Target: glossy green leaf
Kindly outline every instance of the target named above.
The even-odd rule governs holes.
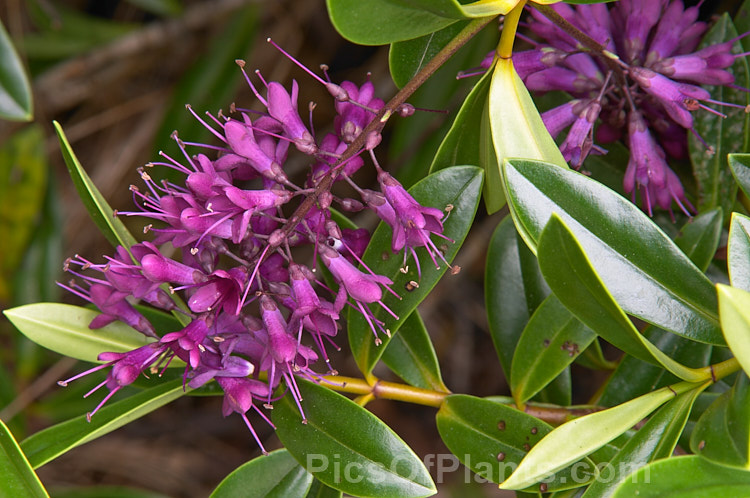
[[[313,482],[305,498],[342,498],[342,492],[326,485],[316,479],[313,479]]]
[[[401,88],[410,80],[450,41],[467,25],[467,21],[459,21],[442,29],[414,39],[393,43],[390,48],[389,55],[389,67],[392,78],[397,87]],[[475,164],[471,162],[462,162],[459,164]]]
[[[540,391],[532,398],[535,401],[560,406],[570,406],[572,403],[572,382],[571,367],[566,367]]]
[[[483,163],[484,158],[480,153],[480,135],[477,131],[482,125],[482,120],[487,104],[492,73],[488,70],[477,83],[464,101],[450,129],[441,143],[430,167],[430,172],[459,164],[472,164],[480,166],[486,171],[490,171],[490,166]]]
[[[627,478],[615,491],[613,498],[631,498],[635,496],[642,498],[709,498],[750,496],[750,473],[713,464],[697,455],[686,455],[657,461],[649,464]]]
[[[97,362],[98,355],[103,352],[126,352],[154,341],[124,323],[116,321],[102,328],[94,330],[89,328],[89,324],[99,313],[89,309],[76,306],[57,303],[37,303],[6,310],[2,313],[29,339],[42,346],[63,355],[90,362]]]
[[[591,484],[581,498],[603,498],[610,497],[614,492],[616,487],[630,474],[652,461],[671,457],[680,436],[684,428],[693,405],[697,397],[708,384],[681,394],[664,405],[648,420],[622,448],[600,471],[599,478]]]
[[[660,366],[642,361],[632,356],[626,355],[620,362],[608,381],[599,399],[593,401],[598,405],[610,407],[623,403],[631,399],[680,380]],[[687,340],[677,335],[649,325],[642,333],[644,337],[667,355],[682,364],[694,367],[700,367],[713,363],[711,356],[712,346]]]
[[[576,358],[576,363],[587,368],[594,370],[614,370],[617,366],[617,362],[605,358],[600,342],[596,340],[585,349],[581,355]]]
[[[44,202],[47,188],[49,164],[45,157],[43,129],[38,125],[31,125],[21,129],[6,139],[0,148],[0,225],[0,238],[3,242],[2,258],[0,258],[0,302],[9,303],[14,292],[11,282],[22,260],[35,233]]]
[[[483,191],[483,195],[485,207],[488,213],[491,214],[504,207],[507,202],[501,172],[501,164],[498,159],[498,155],[494,141],[494,136],[492,128],[490,116],[491,112],[489,102],[489,88],[487,94],[487,100],[485,104],[482,108],[482,112],[479,129],[479,145],[478,152],[479,160],[478,164],[485,170],[485,179]],[[489,74],[494,75],[494,66],[487,70]],[[492,84],[492,75],[489,83]]]
[[[0,419],[0,477],[0,495],[10,497],[45,497],[49,496],[12,434],[5,424]]]
[[[504,165],[506,186],[512,214],[520,234],[534,251],[542,229],[553,212],[557,212],[570,228],[590,259],[597,272],[613,297],[626,312],[653,324],[693,340],[720,345],[724,343],[718,325],[717,298],[712,283],[646,215],[629,201],[584,175],[549,164],[528,160],[509,160]]]
[[[516,346],[511,369],[510,388],[516,403],[520,405],[532,397],[557,377],[595,339],[596,334],[582,324],[554,295],[550,295],[536,310],[524,330]]]
[[[727,153],[738,151],[738,137],[742,136],[746,116],[742,108],[722,107],[721,112],[727,114],[725,118],[709,112],[697,112],[694,116],[694,130],[713,149],[707,150],[705,145],[692,134],[689,134],[689,148],[693,171],[699,190],[698,208],[699,212],[721,206],[724,213],[730,214],[735,201],[737,186],[727,162]],[[737,32],[729,16],[725,13],[704,37],[700,48],[726,41],[737,36]],[[749,102],[747,92],[727,86],[705,86],[711,94],[711,98],[717,101],[736,104],[744,108]],[[737,57],[733,66],[726,69],[735,76],[735,83],[741,87],[748,87],[748,66],[744,57]],[[733,52],[738,53],[743,52],[740,43],[736,42]]]
[[[496,59],[490,86],[488,110],[492,139],[499,166],[508,158],[525,158],[546,161],[567,169],[567,164],[554,140],[549,134],[529,93],[513,66],[512,59]],[[503,206],[494,203],[488,205],[488,211],[493,212]],[[502,171],[492,172],[502,177]],[[490,176],[488,171],[488,186]]]
[[[750,470],[750,382],[746,375],[739,375],[731,390],[723,394],[706,410],[698,421],[692,433],[690,441],[690,449],[695,453],[718,464]]]
[[[750,218],[735,212],[736,213],[732,213],[728,243],[728,269],[730,281],[733,287],[745,290],[750,292]]]
[[[539,239],[537,250],[541,271],[550,287],[564,305],[592,330],[609,342],[626,352],[645,361],[656,362],[681,379],[696,382],[704,380],[710,376],[707,372],[686,367],[665,354],[641,335],[613,298],[591,265],[586,255],[573,234],[556,213],[551,216]]]
[[[590,176],[614,191],[621,195],[626,196],[623,184],[623,173],[626,169],[629,161],[630,151],[623,143],[619,141],[606,145],[607,153],[602,155],[592,154],[587,156],[583,165],[584,171],[591,172]]]
[[[446,398],[437,415],[436,420],[439,433],[446,445],[460,461],[484,478],[497,483],[504,482],[522,459],[548,434],[552,431],[552,427],[544,422],[514,408],[488,400],[465,395],[452,395]],[[545,474],[538,480],[543,482],[547,491],[551,491],[581,486],[593,479],[596,473],[592,462],[584,459],[573,466]],[[540,486],[536,481],[528,484],[538,490]]]
[[[291,455],[317,479],[329,486],[355,496],[386,497],[419,497],[432,495],[437,491],[429,473],[420,459],[390,428],[367,410],[332,390],[297,378],[306,420],[305,424],[291,394],[274,403],[273,421],[277,429],[276,433]]]
[[[719,306],[722,329],[728,345],[746,374],[750,375],[750,292],[718,283],[717,288],[719,299]]]
[[[74,448],[98,438],[123,426],[184,395],[183,381],[181,378],[137,393],[121,401],[107,403],[88,421],[85,414],[35,433],[21,442],[21,447],[33,467],[37,468],[43,465]]]
[[[447,388],[444,384],[441,376],[439,363],[431,340],[419,313],[415,310],[407,318],[399,329],[399,333],[394,335],[388,344],[382,356],[383,363],[401,378],[409,384],[420,388],[448,392]]]
[[[536,258],[519,237],[510,217],[506,217],[495,230],[489,244],[485,268],[485,307],[487,311],[490,333],[506,378],[510,378],[512,360],[517,342],[532,314],[548,295],[550,291],[540,272]]]
[[[735,179],[741,189],[747,197],[750,197],[750,154],[740,154],[737,153],[728,155],[728,163]]]
[[[447,17],[468,18],[504,15],[510,12],[514,7],[520,3],[520,0],[477,0],[473,1],[455,0],[389,0],[395,3],[403,5],[426,10]],[[536,3],[543,4],[557,3],[560,0],[537,0]]]
[[[634,426],[661,405],[676,395],[675,391],[670,388],[663,388],[613,408],[576,418],[556,428],[533,447],[506,481],[501,484],[501,489],[523,489],[534,484],[547,475],[565,467],[596,450]]]
[[[392,288],[400,295],[401,299],[384,292],[383,302],[398,316],[398,321],[381,307],[376,305],[371,308],[376,318],[382,320],[391,334],[395,334],[409,315],[427,295],[447,269],[443,262],[437,270],[423,247],[416,250],[422,271],[420,280],[413,259],[407,260],[408,272],[402,272],[403,258],[401,254],[391,255],[391,228],[382,222],[375,231],[362,259],[374,273],[386,276],[394,281]],[[478,205],[483,173],[476,167],[462,166],[442,170],[424,179],[409,190],[412,196],[423,205],[443,208],[451,204],[453,208],[444,225],[444,235],[455,242],[436,242],[447,247],[443,255],[448,262],[452,261],[466,236],[474,218]],[[364,317],[358,310],[350,309],[347,322],[350,345],[358,366],[365,374],[370,372],[384,351],[390,338],[381,335],[382,345],[376,345],[373,333]],[[407,292],[406,287],[412,281],[418,281],[419,287]],[[390,255],[385,260],[382,255]]]
[[[33,120],[33,104],[30,84],[24,67],[2,22],[0,22],[0,118],[9,120],[28,121]]]
[[[514,7],[519,3],[519,0],[478,0],[465,2],[456,0],[390,0],[396,3],[426,10],[441,15],[448,17],[477,17],[503,15],[508,13]],[[540,0],[540,3],[549,3],[559,0]]]
[[[329,15],[332,23],[338,32],[345,38],[357,44],[370,45],[382,45],[415,38],[437,31],[455,22],[458,18],[447,18],[418,8],[414,8],[386,0],[326,0]]]
[[[285,449],[280,449],[246,462],[231,473],[211,492],[210,498],[232,498],[240,496],[246,498],[285,497],[302,497],[306,495],[312,484],[313,478]]]
[[[114,216],[114,212],[84,170],[74,153],[59,123],[53,122],[62,150],[63,157],[74,184],[85,207],[101,232],[114,247],[121,245],[128,248],[137,242],[120,220]]]
[[[680,235],[675,239],[675,243],[690,259],[698,268],[705,272],[711,262],[720,242],[723,224],[723,214],[721,208],[719,207],[706,211],[691,219],[684,225],[680,231]]]

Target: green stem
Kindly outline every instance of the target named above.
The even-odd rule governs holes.
[[[364,406],[373,399],[388,399],[439,408],[450,393],[441,391],[420,388],[408,385],[380,380],[373,376],[369,376],[367,380],[359,378],[336,376],[326,376],[321,384],[335,391],[357,395],[357,403]],[[559,407],[530,403],[523,406],[523,411],[552,425],[559,425],[572,419],[601,410],[597,406],[585,407]],[[740,366],[736,358],[731,358],[720,363],[704,367],[709,379],[705,382],[691,382],[685,381],[661,388],[673,392],[675,396],[708,383],[717,381],[739,370]],[[515,407],[514,402],[508,398],[507,405]]]
[[[512,51],[518,24],[526,2],[526,0],[521,0],[505,17],[500,40],[497,49],[497,56],[504,59],[508,59],[512,57]]]

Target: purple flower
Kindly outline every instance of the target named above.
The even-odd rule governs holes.
[[[692,128],[693,122],[691,111],[697,108],[697,101],[709,99],[711,94],[704,89],[690,84],[676,82],[647,68],[635,67],[630,69],[629,74],[645,92],[655,97],[674,121],[685,128]]]
[[[637,189],[640,193],[642,201],[649,215],[652,215],[653,206],[658,205],[664,209],[670,209],[673,199],[688,216],[693,208],[684,196],[684,192],[676,175],[669,167],[664,159],[665,155],[662,149],[656,143],[641,115],[634,111],[630,114],[629,133],[629,142],[631,153],[624,181],[625,192],[632,193],[634,200]]]
[[[112,367],[107,378],[83,397],[88,397],[105,385],[110,391],[100,403],[92,411],[87,414],[87,418],[90,422],[92,416],[118,391],[123,387],[132,384],[145,370],[150,368],[167,353],[168,348],[158,343],[151,343],[126,353],[103,353],[99,354],[99,360],[108,362],[76,375],[64,381],[57,382],[62,386],[66,386],[72,381],[99,370]]]
[[[106,386],[110,391],[92,414],[122,387],[133,382],[143,372],[159,373],[176,357],[184,362],[183,385],[197,390],[213,380],[224,390],[223,414],[239,413],[265,454],[265,449],[246,415],[252,409],[271,424],[257,406],[258,401],[270,409],[282,382],[305,419],[297,377],[320,383],[321,377],[314,368],[320,353],[330,374],[336,374],[326,353],[325,342],[334,345],[342,309],[348,304],[363,313],[376,335],[389,332],[369,307],[373,302],[398,319],[383,303],[383,289],[390,291],[391,279],[357,269],[370,237],[366,229],[341,229],[333,218],[331,207],[352,210],[363,209],[364,204],[319,187],[324,178],[329,186],[344,183],[361,192],[352,177],[366,162],[361,150],[347,150],[384,105],[368,79],[361,87],[347,81],[339,85],[318,78],[334,97],[335,121],[319,147],[313,129],[302,122],[297,106],[299,87],[295,81],[290,92],[278,82],[267,82],[257,73],[267,91],[265,99],[244,72],[248,84],[266,110],[259,112],[232,107],[230,119],[221,114],[205,120],[188,107],[189,112],[221,142],[219,146],[191,143],[172,135],[182,155],[181,161],[160,152],[162,159],[138,170],[145,187],[130,186],[137,209],[116,214],[145,219],[144,233],[153,235],[152,240],[119,249],[100,266],[77,256],[67,261],[65,269],[83,282],[63,286],[97,306],[101,312],[89,325],[94,329],[118,319],[157,341],[127,353],[101,353],[100,360],[107,362],[61,383],[107,368],[108,376],[98,387]],[[374,193],[389,214],[399,249],[425,246],[435,261],[432,233],[442,237],[442,211],[421,206],[393,180],[383,177],[383,193]],[[187,325],[176,331],[157,330],[133,304],[140,300],[180,315]],[[310,257],[329,269],[339,287],[335,292],[315,278],[314,270],[298,260]],[[309,166],[304,186],[295,185],[285,170],[292,154],[295,167]],[[183,180],[156,182],[147,171],[158,165],[183,176]],[[368,137],[366,149],[371,153],[378,137]],[[191,147],[201,147],[204,153],[187,152]]]
[[[261,441],[248,419],[246,414],[252,407],[271,427],[275,428],[271,421],[258,409],[253,402],[253,398],[262,399],[269,396],[270,392],[267,385],[259,381],[245,378],[224,377],[220,377],[216,380],[225,393],[222,406],[222,412],[225,417],[233,413],[239,413],[264,455],[268,454]]]
[[[420,276],[421,270],[415,251],[416,247],[424,247],[435,266],[439,268],[438,259],[449,265],[441,251],[429,237],[433,234],[450,241],[443,234],[443,212],[439,209],[422,206],[408,193],[398,181],[386,172],[381,171],[378,176],[382,194],[392,209],[393,213],[381,218],[393,228],[392,248],[395,254],[406,248],[405,259],[407,251],[413,255]]]
[[[528,26],[533,36],[534,49],[516,53],[512,56],[522,78],[531,91],[545,92],[562,89],[574,99],[546,112],[541,116],[551,135],[556,136],[569,126],[570,130],[561,145],[563,156],[575,167],[581,167],[589,152],[604,152],[593,140],[605,143],[624,138],[624,130],[631,128],[627,117],[655,133],[628,131],[628,143],[637,144],[627,170],[625,184],[629,192],[640,191],[645,210],[652,214],[655,206],[670,210],[673,201],[687,214],[692,210],[678,179],[667,166],[668,157],[678,159],[686,156],[687,130],[696,135],[693,113],[698,111],[724,115],[708,107],[707,103],[743,108],[745,103],[725,103],[712,101],[708,91],[696,85],[734,85],[734,77],[730,69],[737,57],[746,55],[732,53],[737,41],[747,33],[728,41],[696,50],[700,38],[706,30],[706,24],[698,21],[698,6],[686,8],[681,0],[622,0],[613,4],[575,5],[560,3],[551,6],[557,13],[600,45],[608,54],[588,47],[532,8]]]

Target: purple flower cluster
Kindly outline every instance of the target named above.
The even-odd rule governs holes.
[[[339,319],[348,305],[364,314],[379,344],[379,334],[390,333],[369,307],[376,304],[393,314],[383,303],[384,291],[392,292],[390,279],[358,266],[370,236],[365,229],[341,229],[331,217],[333,203],[347,212],[370,208],[393,229],[393,250],[414,255],[415,248],[424,247],[435,264],[444,258],[430,238],[433,233],[442,237],[442,210],[422,207],[395,179],[378,165],[373,151],[380,135],[373,133],[355,154],[343,155],[384,106],[369,80],[360,86],[347,81],[339,85],[320,79],[335,99],[336,116],[332,131],[319,140],[301,118],[297,107],[298,85],[294,82],[290,91],[278,82],[267,82],[257,72],[266,94],[262,95],[244,71],[244,62],[238,61],[247,81],[266,111],[233,110],[232,117],[210,116],[210,122],[194,115],[219,139],[220,147],[187,143],[174,136],[184,157],[180,161],[162,153],[164,162],[152,163],[139,171],[146,190],[131,186],[137,210],[117,214],[148,219],[144,232],[154,234],[153,240],[118,249],[100,265],[77,256],[66,261],[65,269],[76,277],[65,288],[96,305],[102,312],[89,326],[96,329],[118,319],[156,341],[128,353],[104,353],[98,358],[106,363],[65,381],[62,385],[93,371],[110,368],[108,376],[93,392],[105,385],[110,392],[89,416],[93,415],[112,395],[144,373],[160,373],[176,357],[185,362],[184,383],[194,389],[214,379],[225,392],[223,414],[239,413],[263,449],[245,414],[252,408],[268,421],[258,407],[258,401],[269,409],[282,379],[305,418],[295,376],[318,382],[322,376],[311,367],[321,356],[330,374],[335,374],[326,352],[340,328]],[[185,328],[162,335],[135,306],[140,301],[184,317]],[[381,188],[379,192],[358,188],[351,177],[364,163],[362,152],[367,151],[375,163]],[[310,168],[302,186],[294,184],[285,168],[292,153],[301,155]],[[156,182],[146,170],[158,165],[184,173],[185,183]],[[329,270],[337,285],[332,289],[316,277],[315,270],[295,258],[311,255]],[[319,187],[344,180],[361,193],[361,200],[337,197],[327,188]],[[218,152],[214,160],[202,153],[189,155],[187,145]]]
[[[605,152],[594,141],[602,144],[624,138],[631,154],[624,180],[625,192],[632,193],[634,202],[638,191],[645,210],[651,215],[655,205],[670,211],[673,200],[688,216],[694,209],[688,201],[679,179],[667,164],[667,157],[680,158],[686,155],[686,129],[702,140],[695,131],[692,112],[700,108],[721,114],[706,107],[704,103],[718,103],[711,100],[709,92],[697,85],[734,85],[734,77],[728,70],[740,54],[731,53],[736,39],[695,51],[707,25],[698,21],[698,6],[685,8],[681,0],[620,0],[609,7],[605,4],[575,5],[560,3],[551,6],[557,13],[600,45],[604,50],[596,54],[533,8],[527,25],[534,38],[529,40],[535,48],[513,54],[514,65],[529,90],[540,92],[559,90],[569,93],[574,99],[542,114],[545,124],[553,137],[570,127],[561,147],[564,157],[578,169],[588,154]],[[594,123],[600,122],[594,134]]]

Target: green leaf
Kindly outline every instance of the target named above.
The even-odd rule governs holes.
[[[59,139],[64,160],[79,195],[87,210],[101,232],[114,247],[121,245],[126,248],[136,244],[136,240],[119,219],[114,216],[114,212],[84,170],[74,153],[60,124],[54,120],[53,124]]]
[[[459,21],[444,28],[421,37],[409,40],[393,43],[390,48],[389,55],[389,66],[391,75],[396,86],[401,88],[410,80],[449,42],[467,25],[468,21]],[[476,164],[471,162],[463,162],[459,164]]]
[[[556,428],[533,447],[506,481],[501,484],[501,489],[523,489],[535,484],[546,475],[558,471],[603,446],[635,425],[661,405],[676,395],[675,391],[670,388],[663,388],[618,406],[574,419]]]
[[[713,209],[706,211],[691,219],[681,228],[680,235],[674,240],[677,245],[690,259],[698,268],[705,272],[710,264],[719,245],[723,224],[722,208],[718,207]]]
[[[44,149],[44,134],[40,125],[30,125],[11,135],[0,147],[0,164],[2,168],[0,175],[0,238],[3,242],[3,255],[0,259],[0,302],[8,303],[15,292],[11,284],[12,279],[17,271],[35,233],[43,207],[47,188],[49,164],[46,159]],[[2,65],[2,55],[0,55],[0,65]]]
[[[387,0],[326,0],[329,15],[332,23],[341,36],[355,43],[365,45],[382,45],[415,38],[437,31],[455,22],[457,18],[446,18],[418,8],[409,7]]]
[[[488,70],[476,84],[462,104],[451,127],[441,143],[430,167],[430,172],[459,164],[470,164],[477,165],[489,172],[491,166],[483,163],[484,158],[480,152],[481,140],[480,135],[477,131],[482,125],[482,120],[487,104],[492,73]],[[496,161],[493,167],[497,167]]]
[[[743,136],[743,128],[746,116],[742,108],[723,107],[721,111],[727,115],[726,119],[711,112],[697,112],[694,118],[694,130],[713,150],[706,150],[705,144],[689,133],[689,150],[694,173],[699,189],[699,197],[698,208],[699,212],[720,206],[727,215],[731,212],[736,197],[737,187],[726,159],[727,153],[737,151],[739,137]],[[736,37],[737,32],[729,16],[725,13],[704,37],[701,43],[701,48],[723,42]],[[727,86],[706,86],[715,101],[731,103],[744,107],[748,104],[747,92]],[[736,57],[735,64],[726,70],[734,74],[738,85],[746,88],[748,84],[748,68],[745,57]],[[743,52],[740,42],[735,42],[733,53]]]
[[[10,497],[45,497],[49,496],[12,434],[5,424],[0,419],[0,477],[0,495]]]
[[[553,212],[557,212],[573,232],[614,298],[625,311],[655,325],[693,340],[720,345],[724,343],[718,325],[717,298],[712,283],[644,213],[630,202],[597,182],[576,172],[536,161],[515,159],[504,162],[506,187],[513,217],[520,234],[534,252],[542,229]]]
[[[526,87],[516,72],[511,59],[496,59],[489,94],[488,113],[492,139],[499,166],[508,158],[525,158],[546,161],[566,169],[568,166],[555,142],[548,132]],[[487,172],[489,186],[491,174],[502,178],[502,170]],[[488,203],[488,211],[493,212],[499,209],[502,205]]]
[[[732,213],[728,243],[728,269],[730,281],[733,287],[745,290],[750,292],[750,218],[735,212],[736,213]]]
[[[124,323],[116,321],[102,328],[94,330],[89,328],[89,322],[100,314],[95,311],[76,306],[56,303],[37,303],[6,310],[2,313],[29,339],[42,346],[63,355],[90,362],[97,362],[98,355],[103,352],[127,352],[154,341]]]
[[[297,379],[306,420],[305,424],[291,394],[274,403],[273,418],[277,435],[292,456],[317,479],[329,486],[355,496],[410,497],[430,496],[437,491],[427,470],[417,455],[385,424],[365,409],[339,394],[319,385]]]
[[[511,369],[510,386],[514,399],[519,406],[532,397],[552,381],[595,339],[596,335],[579,321],[554,295],[550,295],[537,309],[526,326],[516,346]]]
[[[586,368],[593,370],[614,370],[617,366],[617,362],[606,359],[599,341],[595,340],[585,349],[581,355],[576,358],[576,363]]]
[[[403,258],[401,254],[391,255],[391,228],[382,222],[376,230],[362,259],[375,274],[387,276],[394,282],[392,288],[401,295],[401,300],[390,294],[384,295],[383,301],[400,319],[396,320],[380,306],[371,308],[376,318],[382,320],[393,336],[416,307],[427,295],[448,268],[443,262],[437,270],[424,248],[417,249],[422,274],[420,280],[413,259],[407,262],[409,269],[406,273],[402,272]],[[466,236],[476,213],[482,181],[482,171],[469,165],[442,170],[424,179],[409,190],[410,194],[423,205],[441,208],[452,205],[453,209],[444,224],[444,236],[452,239],[454,243],[446,241],[437,243],[448,247],[443,255],[448,262],[452,261]],[[385,349],[390,338],[381,336],[382,345],[376,346],[372,331],[360,310],[350,309],[347,320],[349,341],[355,359],[362,372],[370,373]],[[419,287],[409,291],[405,290],[409,282],[418,280]],[[383,255],[390,255],[385,260]]]
[[[535,401],[560,406],[570,406],[572,403],[572,379],[570,366],[566,366],[563,370],[532,398]]]
[[[460,461],[484,478],[497,483],[503,482],[530,450],[552,431],[552,427],[544,422],[511,407],[485,399],[464,395],[451,395],[446,398],[437,415],[436,420],[439,433],[446,445]],[[584,485],[595,475],[596,471],[591,461],[583,460],[573,468],[569,467],[555,474],[551,472],[543,476],[547,491],[551,491]]]
[[[750,292],[721,284],[716,284],[719,298],[719,306],[722,329],[728,345],[745,372],[750,376]]]
[[[0,22],[0,118],[19,121],[31,121],[33,117],[33,106],[31,88],[23,65],[2,22]]]
[[[657,461],[645,466],[625,480],[614,493],[613,498],[630,498],[634,496],[641,498],[705,498],[750,496],[750,472],[747,472],[716,465],[696,455],[686,455]]]
[[[551,216],[539,239],[538,254],[541,271],[550,287],[564,305],[592,330],[606,340],[624,351],[645,361],[656,362],[683,380],[698,382],[710,377],[710,373],[686,367],[662,352],[642,336],[615,301],[591,265],[586,255],[573,234],[556,213]]]
[[[489,244],[485,268],[485,307],[487,311],[490,333],[506,378],[510,378],[512,360],[517,343],[532,314],[547,296],[550,291],[540,272],[536,258],[519,237],[510,217],[506,217],[495,230]]]
[[[246,462],[231,473],[211,492],[210,498],[232,498],[240,496],[248,498],[280,497],[302,497],[306,495],[313,482],[313,477],[284,449],[280,449]]]
[[[391,2],[410,7],[417,8],[432,12],[438,15],[460,18],[469,17],[481,17],[503,15],[511,11],[519,2],[519,0],[478,0],[474,1],[442,0],[390,0]],[[554,3],[559,0],[540,0],[536,3],[545,4]]]
[[[314,479],[311,487],[307,494],[306,498],[342,498],[342,492],[326,485],[316,479]]]
[[[625,480],[627,476],[652,461],[671,457],[675,447],[688,419],[692,407],[697,397],[708,384],[682,394],[662,406],[635,434],[609,462],[600,471],[600,478],[590,485],[581,498],[605,498],[611,496],[619,483]]]
[[[600,398],[594,402],[602,406],[613,406],[680,380],[660,366],[642,361],[632,356],[626,355],[620,362],[607,383]],[[683,364],[694,367],[704,366],[712,363],[711,354],[713,346],[688,340],[674,334],[649,325],[643,332],[643,336],[660,350],[673,359]]]
[[[447,388],[444,384],[441,376],[439,363],[431,340],[419,313],[416,309],[407,318],[399,329],[399,333],[394,335],[383,353],[382,358],[384,364],[405,381],[411,385],[425,389],[448,392]]]
[[[750,154],[741,154],[736,153],[728,155],[728,163],[735,179],[741,189],[747,197],[750,197]]]
[[[750,471],[750,392],[748,376],[740,374],[737,379],[732,389],[719,397],[703,414],[698,421],[692,433],[690,441],[690,447],[693,452],[715,463]]]
[[[98,438],[131,422],[184,395],[183,379],[175,380],[137,393],[121,401],[106,404],[88,422],[86,414],[35,433],[21,442],[21,447],[33,467],[37,468],[43,465],[74,448]]]

